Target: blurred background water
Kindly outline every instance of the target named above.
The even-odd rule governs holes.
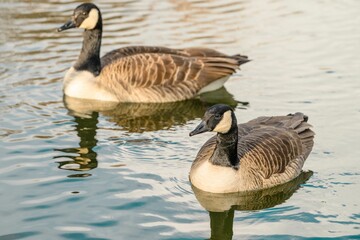
[[[56,1],[0,0],[0,211],[0,239],[203,239],[207,238],[232,239],[360,239],[360,170],[359,166],[360,120],[360,1],[353,0],[337,1],[316,0],[312,1],[173,0],[119,1],[112,0],[94,1],[102,10],[104,22],[102,54],[119,47],[130,45],[157,45],[180,48],[194,46],[211,47],[230,54],[241,53],[249,56],[253,61],[242,66],[242,70],[227,82],[224,89],[199,99],[169,104],[128,104],[106,105],[93,102],[62,99],[62,77],[80,52],[82,38],[80,29],[57,34],[54,30],[66,21],[80,1],[64,0]],[[189,185],[188,174],[191,163],[200,147],[212,134],[189,138],[187,133],[194,128],[207,107],[215,102],[225,102],[235,107],[239,123],[263,115],[274,115],[300,111],[308,115],[316,133],[315,146],[304,167],[313,171],[313,175],[305,184],[306,176],[286,188],[253,196],[231,196],[220,198],[199,194]],[[97,111],[89,111],[87,107],[94,107]]]

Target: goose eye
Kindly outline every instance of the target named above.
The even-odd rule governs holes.
[[[87,13],[86,12],[82,12],[82,15],[86,15]]]
[[[215,119],[220,119],[221,117],[221,115],[219,114],[215,114]]]

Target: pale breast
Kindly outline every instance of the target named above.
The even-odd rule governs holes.
[[[88,99],[104,101],[118,102],[118,99],[114,95],[107,91],[98,84],[97,79],[91,72],[87,71],[76,71],[72,66],[65,75],[63,89],[65,95],[76,98]]]
[[[196,166],[196,167],[191,169],[190,174],[190,180],[193,185],[198,188],[204,191],[216,193],[222,193],[237,192],[242,190],[241,181],[241,176],[239,175],[239,171],[229,167],[224,167],[212,164],[208,161],[204,161]]]

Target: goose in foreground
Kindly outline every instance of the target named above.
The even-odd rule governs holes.
[[[126,47],[111,51],[100,58],[100,52],[102,33],[102,17],[99,8],[91,3],[83,3],[74,10],[72,19],[59,28],[59,32],[73,28],[84,28],[83,43],[80,55],[74,65],[68,71],[65,76],[63,90],[65,95],[72,97],[117,102],[172,102],[192,98],[204,92],[212,91],[221,88],[227,79],[238,69],[240,65],[249,61],[247,57],[238,54],[230,56],[212,49],[204,48],[171,49],[166,47],[134,46]]]
[[[206,192],[221,193],[239,192],[264,189],[279,185],[288,182],[297,177],[301,173],[304,162],[310,153],[314,143],[314,132],[310,129],[311,125],[307,123],[308,117],[301,113],[290,114],[286,116],[264,117],[260,117],[245,123],[237,125],[237,121],[234,112],[228,105],[219,104],[211,107],[206,111],[202,121],[190,134],[190,136],[210,131],[217,132],[217,135],[209,139],[202,147],[199,151],[196,158],[193,163],[190,172],[190,181],[197,188]]]

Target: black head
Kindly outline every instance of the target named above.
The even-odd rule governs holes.
[[[230,106],[222,104],[217,104],[207,109],[205,113],[201,123],[189,134],[191,136],[205,132],[213,131],[216,132],[223,134],[227,133],[237,124],[236,122],[236,118],[234,114],[233,110]]]
[[[91,30],[102,26],[102,22],[101,15],[99,8],[94,4],[90,3],[84,3],[75,8],[71,20],[69,21],[59,28],[56,30],[59,32],[69,29],[74,28],[82,28],[87,30]]]

